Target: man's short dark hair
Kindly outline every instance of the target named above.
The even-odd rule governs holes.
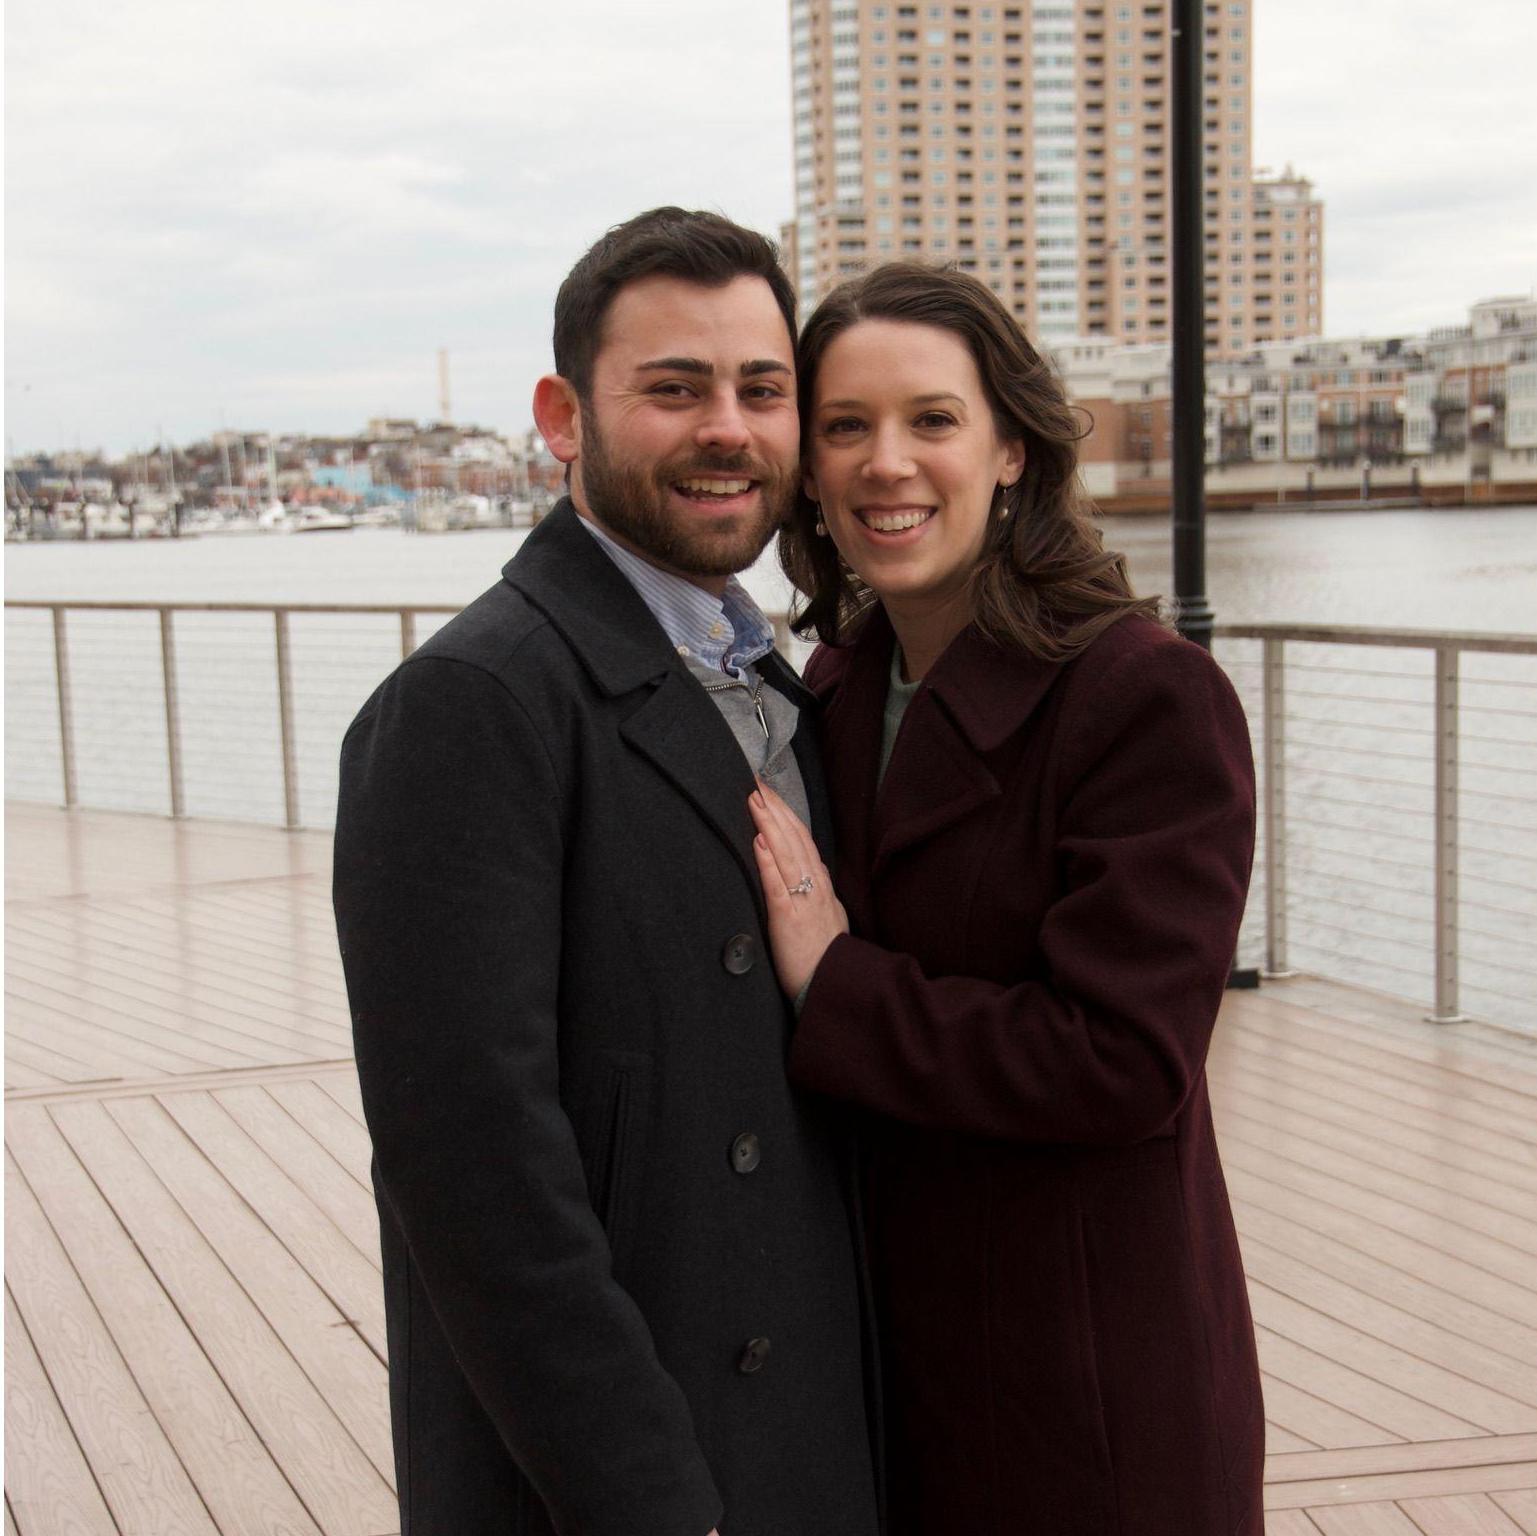
[[[721,287],[740,276],[761,276],[768,284],[783,315],[792,345],[796,335],[796,302],[792,284],[780,264],[776,246],[764,236],[740,226],[718,214],[669,206],[650,210],[610,229],[580,258],[562,284],[556,297],[553,342],[555,371],[571,383],[580,399],[588,398],[607,311],[623,286],[653,274],[675,277],[707,287]]]

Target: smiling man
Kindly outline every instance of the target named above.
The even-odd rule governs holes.
[[[334,894],[380,1207],[396,1460],[404,1536],[873,1536],[876,1526],[861,1290],[845,1133],[825,1104],[792,1094],[783,1071],[790,1021],[767,954],[747,803],[756,771],[823,831],[828,817],[802,686],[772,648],[772,629],[732,574],[752,563],[788,511],[797,477],[793,295],[768,242],[716,215],[659,208],[609,232],[575,266],[556,299],[553,373],[536,386],[535,421],[569,471],[569,492],[486,593],[405,661],[365,705],[343,745]]]

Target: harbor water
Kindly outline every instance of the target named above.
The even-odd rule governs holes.
[[[1292,965],[1405,996],[1428,997],[1432,967],[1433,652],[1287,643],[1289,956]],[[1222,513],[1208,518],[1208,593],[1219,623],[1300,623],[1528,634],[1537,629],[1537,507],[1486,510]],[[364,528],[347,532],[7,546],[6,598],[17,600],[462,606],[492,582],[526,533],[492,529],[433,535]],[[1530,772],[1537,755],[1537,657],[1467,653],[1462,657],[1461,850],[1464,1008],[1480,1016],[1537,1028],[1537,803]],[[175,622],[182,766],[188,815],[277,822],[285,816],[271,614],[179,614]],[[160,626],[154,613],[80,613],[67,620],[79,801],[86,806],[164,814],[169,810]],[[347,720],[400,654],[398,617],[295,614],[290,622],[299,818],[304,826],[327,827],[334,816],[336,751]],[[57,803],[63,798],[51,620],[45,611],[7,610],[6,785],[8,797]],[[1162,518],[1106,518],[1107,543],[1126,552],[1139,591],[1169,590],[1168,523]],[[1260,731],[1259,642],[1230,639],[1216,647]],[[745,579],[769,612],[784,612],[792,596],[770,549]],[[1256,964],[1264,948],[1256,894],[1239,958]],[[444,620],[421,615],[418,640]]]

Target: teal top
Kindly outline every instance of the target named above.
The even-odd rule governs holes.
[[[894,644],[887,693],[883,713],[881,742],[877,778],[877,788],[883,780],[905,711],[921,685],[921,680],[904,682],[901,675],[902,655],[900,645]]]

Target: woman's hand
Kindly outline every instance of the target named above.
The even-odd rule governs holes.
[[[786,994],[793,999],[802,992],[832,940],[849,930],[848,920],[809,831],[779,795],[760,780],[758,789],[749,799],[749,808],[758,832],[753,845],[767,906],[769,935],[777,977]]]

